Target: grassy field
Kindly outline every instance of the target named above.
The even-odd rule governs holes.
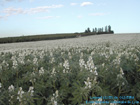
[[[0,44],[0,105],[92,105],[89,103],[107,101],[109,105],[114,105],[115,102],[124,102],[124,100],[126,104],[139,104],[140,98],[140,34],[108,34],[104,35],[96,35],[84,37],[74,38],[55,40],[48,40],[33,42],[29,42]],[[94,97],[103,97],[99,99],[91,98]],[[105,97],[111,97],[110,99],[106,99]]]

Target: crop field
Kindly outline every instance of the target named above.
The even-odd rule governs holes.
[[[101,104],[106,105],[135,104],[139,104],[140,98],[140,34],[108,34],[104,35],[98,35],[68,39],[52,40],[32,42],[15,43],[7,44],[0,44],[0,105],[94,105]]]

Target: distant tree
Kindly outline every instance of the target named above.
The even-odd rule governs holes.
[[[103,32],[103,26],[101,29],[101,32]]]
[[[89,27],[87,29],[88,33],[92,32],[91,31]]]
[[[108,28],[108,32],[111,32],[111,26],[109,24]]]
[[[97,28],[95,26],[95,33],[97,33]]]
[[[98,33],[99,33],[103,30],[101,28],[98,28]]]
[[[86,31],[85,29],[85,33],[88,33],[87,29]]]
[[[105,32],[108,32],[108,29],[106,25],[105,28]]]
[[[100,28],[98,28],[98,34],[100,32]]]
[[[94,27],[92,31],[94,34],[95,30]]]

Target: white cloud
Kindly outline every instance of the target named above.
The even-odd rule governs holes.
[[[25,13],[30,14],[43,12],[48,12],[49,11],[47,7],[44,6],[42,7],[31,8],[27,10],[25,10]]]
[[[94,3],[90,2],[83,2],[82,4],[81,2],[81,6],[93,5],[92,4]]]
[[[3,10],[3,12],[7,14],[9,16],[10,15],[14,15],[24,13],[24,10],[21,8],[16,8],[10,7]]]
[[[43,12],[47,12],[50,10],[48,9],[60,8],[64,6],[62,5],[52,5],[50,6],[43,6],[32,8],[27,9],[25,10],[21,8],[12,8],[14,7],[5,8],[2,12],[9,16],[11,15],[22,14],[31,14]]]
[[[73,6],[77,5],[77,3],[72,3],[69,5]]]
[[[31,8],[27,10],[25,10],[25,13],[29,13],[30,14],[34,13],[47,12],[50,10],[48,9],[60,8],[64,6],[62,5],[53,5],[49,6],[42,6],[34,8]]]
[[[92,13],[88,15],[95,16],[103,16],[107,14],[105,13]]]

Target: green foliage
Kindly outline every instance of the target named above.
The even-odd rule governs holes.
[[[97,96],[134,96],[135,98],[134,100],[140,101],[140,73],[139,71],[140,67],[140,63],[138,59],[140,59],[139,53],[140,51],[139,47],[135,47],[135,49],[131,49],[128,45],[129,50],[123,47],[116,50],[112,50],[112,42],[107,42],[97,47],[89,48],[90,47],[84,48],[79,47],[75,48],[63,49],[60,48],[51,50],[35,50],[37,51],[32,50],[12,52],[4,52],[0,54],[0,104],[3,105],[45,105],[55,105],[57,101],[58,105],[62,104],[67,105],[71,104],[72,105],[76,105],[85,104],[86,100],[90,100],[90,97]],[[80,65],[80,60],[85,62],[83,65]],[[13,84],[14,90],[12,87]]]

